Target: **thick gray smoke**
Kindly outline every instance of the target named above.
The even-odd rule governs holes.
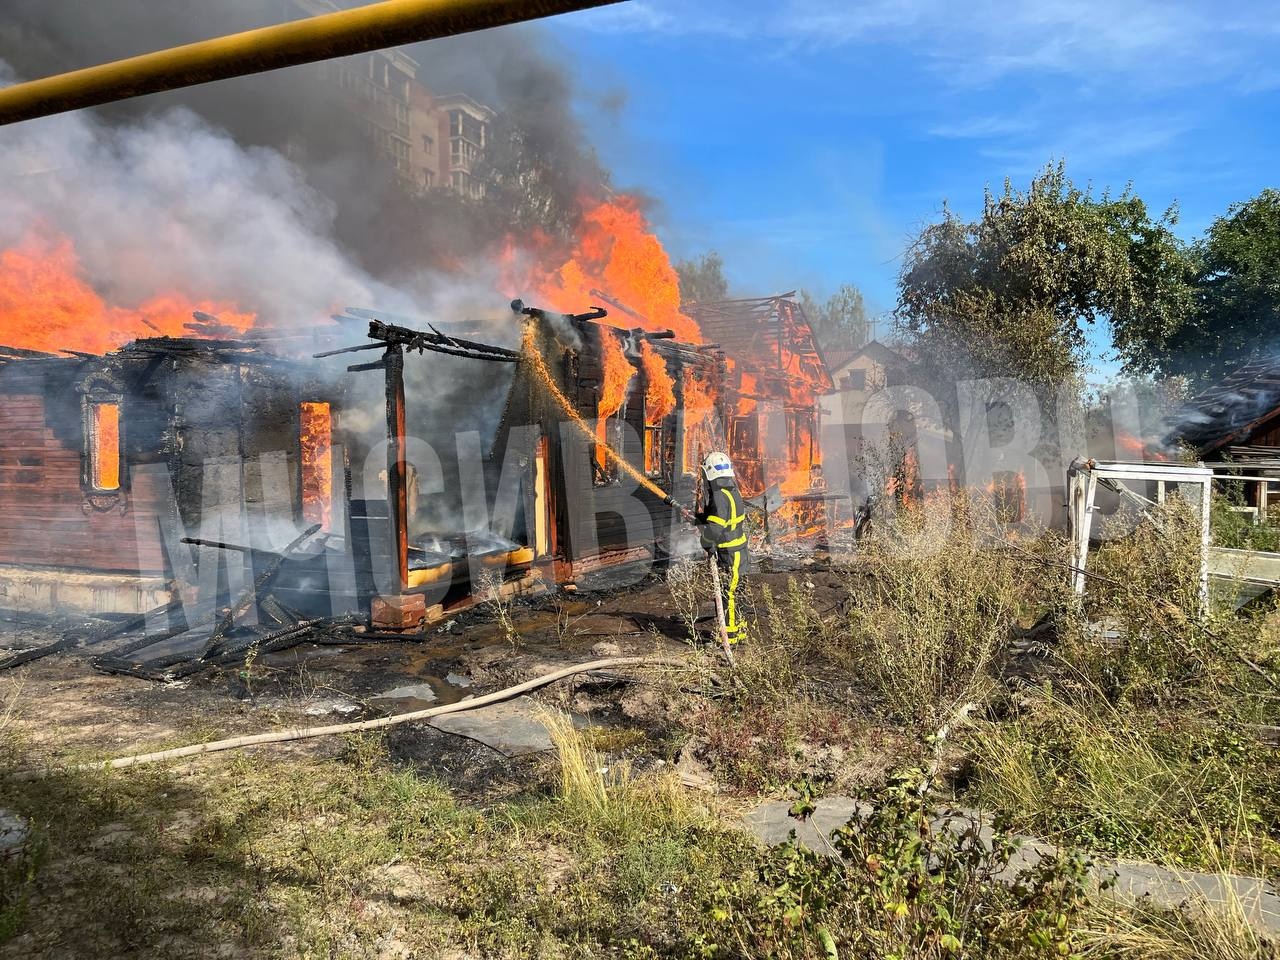
[[[573,115],[573,85],[537,26],[516,26],[402,48],[419,63],[418,79],[435,94],[465,93],[499,111],[490,134],[490,203],[463,205],[444,195],[407,199],[391,167],[377,156],[360,118],[341,107],[332,82],[322,78],[319,64],[234,79],[107,106],[93,112],[109,123],[125,122],[177,106],[184,106],[246,147],[272,147],[287,156],[302,171],[307,183],[332,202],[333,236],[350,257],[372,276],[400,285],[412,284],[423,266],[453,267],[460,259],[485,253],[506,235],[537,227],[554,232],[571,232],[579,195],[599,188],[606,178]],[[88,5],[72,0],[7,0],[0,14],[0,54],[23,76],[39,76],[303,16],[302,8],[285,0],[165,0],[124,0]]]
[[[322,324],[337,307],[366,307],[437,325],[467,322],[475,338],[512,346],[520,332],[505,304],[528,291],[503,289],[494,247],[534,227],[552,235],[573,233],[579,197],[599,189],[606,179],[573,115],[573,87],[538,29],[517,26],[405,48],[419,64],[418,79],[435,94],[464,93],[498,110],[489,138],[487,202],[466,204],[446,192],[411,197],[368,137],[362,119],[346,109],[319,65],[276,71],[143,98],[0,130],[0,251],[41,229],[72,239],[86,279],[109,302],[130,306],[162,290],[179,290],[190,298],[234,303],[277,325]],[[0,53],[21,77],[41,76],[302,16],[304,11],[285,0],[120,0],[92,5],[70,0],[6,0],[0,13]],[[512,373],[511,366],[426,355],[405,358],[410,433],[438,448],[448,474],[455,431],[475,431],[491,439]],[[346,364],[370,359],[368,353],[329,360],[329,367],[349,388],[344,428],[357,431],[356,447],[374,448],[384,429],[380,373],[345,374]],[[360,329],[351,329],[349,343],[361,342]]]
[[[136,125],[107,126],[83,114],[70,114],[7,128],[0,133],[0,246],[7,247],[29,240],[70,239],[81,263],[84,277],[110,304],[135,305],[159,293],[176,289],[190,298],[234,302],[243,309],[258,312],[264,322],[296,324],[327,318],[335,303],[404,301],[404,296],[371,278],[339,249],[332,238],[333,206],[306,184],[298,171],[273,150],[245,150],[186,110],[174,110]]]

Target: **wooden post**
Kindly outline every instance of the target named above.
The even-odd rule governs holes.
[[[408,542],[406,432],[405,399],[403,369],[403,348],[398,344],[388,344],[384,354],[388,448],[388,500],[393,551],[392,555],[395,568],[392,572],[401,593],[408,587]]]

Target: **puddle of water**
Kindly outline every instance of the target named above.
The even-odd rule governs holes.
[[[417,700],[429,703],[437,702],[438,696],[430,683],[420,683],[397,687],[372,697],[373,700]]]
[[[451,673],[447,678],[430,675],[413,678],[407,676],[403,679],[419,679],[417,683],[402,684],[369,698],[372,703],[393,713],[422,709],[432,706],[452,704],[473,696],[465,687],[470,685],[470,680]],[[450,678],[463,681],[456,685]]]

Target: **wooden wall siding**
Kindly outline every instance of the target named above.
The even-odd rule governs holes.
[[[1257,429],[1241,442],[1249,445],[1262,446],[1280,446],[1280,412],[1259,425]]]
[[[163,574],[164,564],[158,524],[145,524],[157,534],[137,540],[138,519],[154,516],[165,491],[155,490],[144,479],[119,496],[96,497],[91,504],[81,486],[81,449],[78,441],[68,445],[65,430],[55,430],[47,420],[43,391],[19,392],[20,383],[0,383],[0,563],[64,566],[129,574]]]
[[[494,456],[500,462],[512,429],[528,424],[538,425],[547,440],[548,465],[553,507],[552,525],[557,559],[587,568],[595,561],[609,562],[611,558],[634,559],[624,548],[642,547],[661,554],[667,551],[673,534],[684,534],[684,528],[666,504],[643,488],[633,495],[619,496],[617,486],[595,487],[588,469],[592,444],[573,430],[561,433],[562,414],[522,365],[517,371],[495,441]],[[554,378],[585,420],[595,419],[600,370],[597,334],[591,325],[583,325],[583,347],[576,353],[568,353],[545,331],[539,335],[538,345]],[[680,454],[683,414],[679,410],[668,417],[670,442],[674,449],[673,476],[658,477],[659,485],[690,506],[696,490],[696,476],[681,474]],[[623,414],[634,432],[627,438],[624,454],[635,465],[643,466],[643,376],[637,371]],[[626,544],[627,520],[633,523],[647,513],[656,542]],[[667,366],[679,389],[682,364],[674,359]],[[623,481],[628,491],[635,483],[629,478]],[[618,505],[626,517],[611,512]]]
[[[167,567],[157,517],[177,513],[189,534],[198,536],[207,494],[212,503],[240,502],[242,481],[251,532],[277,541],[300,521],[298,406],[303,398],[296,371],[281,365],[229,362],[207,357],[141,357],[108,357],[122,384],[122,489],[118,495],[87,496],[82,485],[83,424],[77,380],[103,360],[24,361],[0,366],[0,562],[148,575],[166,575]],[[236,481],[223,491],[205,490],[206,464],[221,458]],[[159,465],[161,470],[141,470],[142,465]]]

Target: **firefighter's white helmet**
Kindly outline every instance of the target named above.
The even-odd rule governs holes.
[[[734,472],[731,460],[725,453],[716,451],[708,454],[703,461],[702,468],[704,475],[708,481],[720,479],[734,479]]]

